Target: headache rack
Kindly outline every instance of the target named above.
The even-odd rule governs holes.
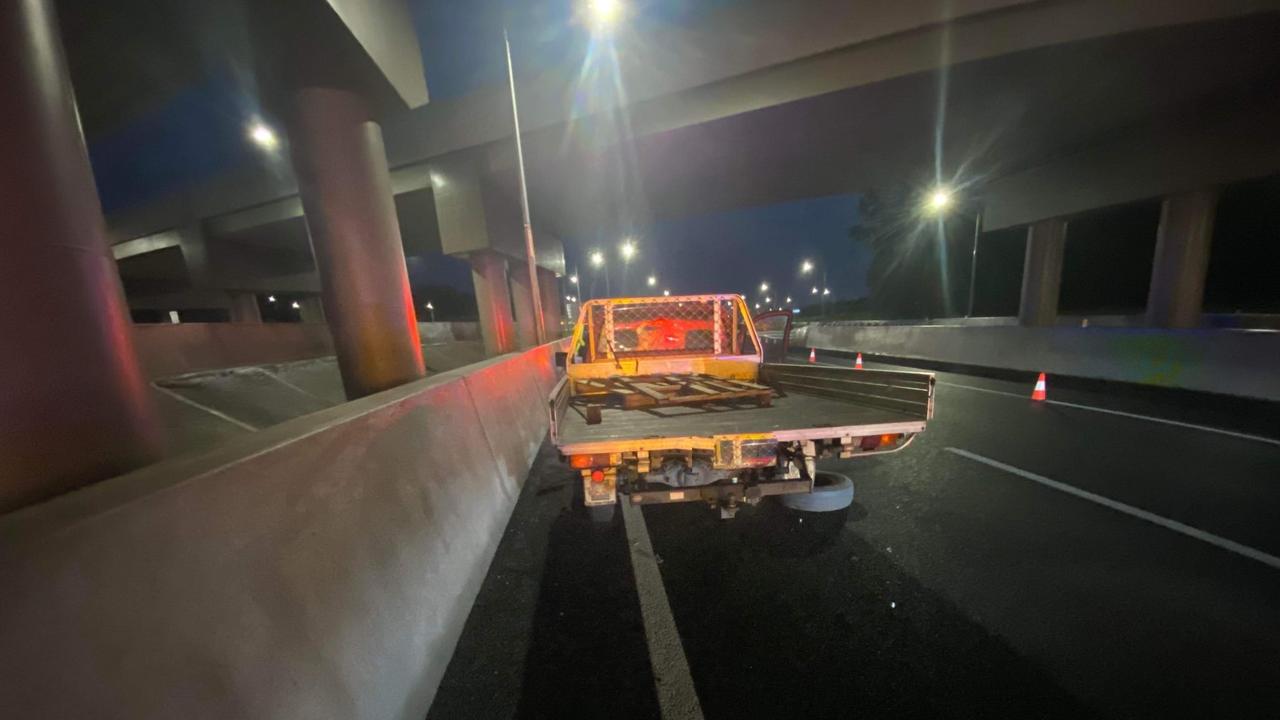
[[[655,298],[627,298],[587,301],[582,307],[582,324],[585,337],[575,337],[575,347],[580,340],[586,352],[585,361],[591,363],[611,360],[699,355],[728,356],[753,355],[759,352],[741,298],[734,295],[693,295]]]

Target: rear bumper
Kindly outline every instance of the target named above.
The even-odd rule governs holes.
[[[670,489],[650,489],[632,492],[626,496],[632,505],[641,505],[700,501],[709,503],[722,504],[750,503],[768,495],[779,495],[810,492],[812,483],[808,480],[784,480],[751,485],[735,484],[722,484]]]

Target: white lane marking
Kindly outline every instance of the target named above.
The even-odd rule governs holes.
[[[662,720],[702,720],[703,714],[655,557],[641,508],[632,504],[627,496],[619,496],[643,620],[651,665],[655,681]]]
[[[1098,407],[1056,400],[1046,400],[1048,404],[1136,419],[1230,436],[1247,440],[1280,446],[1280,439],[1243,433],[1214,427]],[[938,385],[1029,400],[1029,393],[1025,395],[1016,393],[947,382],[937,381]]]
[[[237,419],[217,410],[190,399],[176,392],[152,382],[151,386],[157,390],[185,404],[203,411],[225,421],[247,430],[256,432],[258,428]]]
[[[1199,529],[1105,497],[959,448],[947,447],[946,451],[1021,477],[1134,517],[1138,518],[1264,564],[1280,570],[1280,558],[1211,533]]]
[[[286,380],[276,373],[259,368],[258,370],[262,373],[273,379],[284,386],[306,396],[310,397],[331,406],[331,402],[312,393]]]

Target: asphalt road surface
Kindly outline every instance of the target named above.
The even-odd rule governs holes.
[[[1179,393],[1049,382],[1049,404],[1030,403],[1030,381],[939,372],[936,419],[911,447],[895,455],[824,463],[855,479],[855,503],[845,513],[801,515],[769,501],[726,522],[700,504],[652,506],[598,525],[571,509],[576,476],[546,446],[532,471],[429,716],[435,718],[607,716],[611,718],[956,717],[1162,717],[1280,718],[1280,415],[1275,406]]]

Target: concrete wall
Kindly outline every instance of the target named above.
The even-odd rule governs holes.
[[[419,332],[422,343],[427,344],[457,341],[480,341],[480,335],[478,322],[458,322],[442,321],[440,322],[418,322]]]
[[[300,360],[332,355],[334,351],[328,326],[323,323],[184,323],[180,324],[139,324],[134,326],[135,342],[145,374],[151,379],[207,370]],[[429,344],[460,340],[479,341],[478,325],[473,322],[418,323],[422,342]]]
[[[547,426],[543,404],[555,378],[550,345],[428,378],[232,440],[210,453],[167,461],[0,518],[0,715],[17,718],[424,718]]]
[[[930,325],[863,326],[831,323],[806,326],[797,332],[791,345],[940,362],[1065,375],[1195,390],[1280,401],[1280,373],[1276,372],[1280,349],[1280,332],[1265,330],[1162,330],[1149,328],[962,326]]]
[[[328,327],[322,323],[183,323],[179,324],[139,324],[134,326],[135,343],[145,375],[151,379],[198,371],[267,363],[285,362],[332,355],[334,351]]]

